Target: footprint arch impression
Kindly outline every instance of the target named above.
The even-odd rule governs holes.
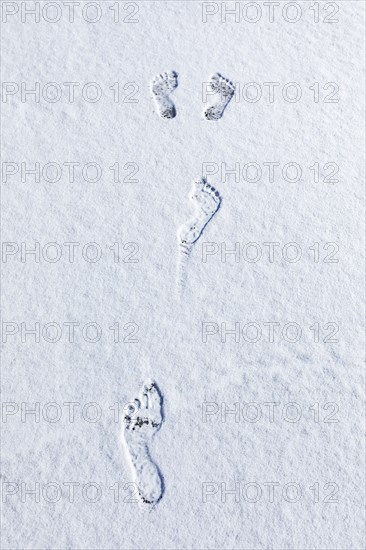
[[[123,438],[124,444],[129,460],[141,503],[142,504],[152,508],[161,499],[163,492],[163,479],[157,466],[152,459],[150,453],[149,446],[154,435],[160,428],[163,420],[162,407],[162,397],[159,389],[157,385],[154,381],[148,381],[144,385],[138,398],[126,405],[123,420]]]
[[[210,79],[209,86],[213,95],[211,105],[206,108],[203,114],[206,119],[211,121],[220,119],[233,96],[235,92],[235,85],[229,80],[225,78],[219,73],[215,73]]]
[[[183,291],[185,287],[187,276],[187,266],[188,260],[194,245],[199,239],[207,225],[219,209],[221,204],[221,197],[218,191],[214,187],[207,183],[205,178],[199,177],[193,183],[192,190],[188,196],[194,205],[194,215],[188,222],[179,227],[177,235],[179,244],[178,269],[178,274],[177,283],[179,292]]]
[[[176,111],[175,106],[169,95],[177,88],[178,82],[178,77],[177,72],[171,71],[156,76],[151,83],[151,89],[157,110],[160,117],[166,119],[173,119],[176,115]]]

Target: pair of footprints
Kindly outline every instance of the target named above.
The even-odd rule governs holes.
[[[178,75],[173,70],[159,75],[154,78],[151,85],[151,89],[157,108],[159,114],[162,118],[171,119],[176,116],[176,108],[169,95],[178,87]],[[235,90],[234,84],[219,73],[216,73],[210,77],[209,86],[213,94],[212,100],[212,104],[205,109],[203,115],[206,120],[217,120],[221,118],[227,106],[234,94]]]

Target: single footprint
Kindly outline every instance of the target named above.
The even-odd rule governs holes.
[[[184,290],[187,276],[187,263],[193,247],[194,243],[198,240],[206,226],[210,221],[219,208],[221,203],[221,197],[218,191],[214,187],[207,183],[205,178],[200,177],[195,180],[191,191],[188,196],[194,205],[194,216],[186,223],[179,228],[177,234],[179,245],[178,272],[178,287],[180,291]]]
[[[151,89],[160,117],[167,119],[173,119],[176,115],[176,111],[175,106],[169,96],[174,91],[178,84],[177,75],[173,70],[156,76],[153,80],[151,85]]]
[[[211,76],[210,83],[211,90],[215,92],[213,98],[214,103],[206,108],[204,112],[204,117],[208,120],[217,120],[221,118],[228,104],[232,98],[235,92],[235,85],[230,81],[218,73]]]
[[[138,492],[142,503],[152,507],[161,499],[163,491],[163,483],[161,475],[156,464],[152,461],[148,447],[152,438],[160,428],[163,420],[162,413],[162,398],[159,390],[155,382],[149,381],[144,384],[139,398],[126,405],[123,420],[124,424],[123,431],[125,445],[128,453],[133,473],[134,480],[137,486]]]

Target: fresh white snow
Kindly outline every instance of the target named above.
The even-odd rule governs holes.
[[[221,549],[362,550],[365,536],[364,357],[364,66],[365,5],[363,1],[307,2],[96,1],[1,2],[2,236],[2,549]],[[154,507],[141,507],[133,471],[123,438],[124,413],[148,380],[154,380],[162,395],[162,424],[147,448],[162,477],[162,497]],[[195,215],[189,196],[193,181],[202,176],[220,193],[221,204],[190,251],[184,290],[177,293],[178,229]],[[155,76],[176,72],[178,85],[169,96],[175,107],[175,118],[163,119],[157,111],[151,88]],[[209,79],[217,72],[235,85],[235,93],[219,120],[205,120],[204,112],[214,99]]]

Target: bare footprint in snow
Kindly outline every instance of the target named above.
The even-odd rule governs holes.
[[[139,495],[142,503],[152,508],[161,498],[163,491],[163,482],[158,468],[151,458],[150,453],[148,448],[152,438],[160,428],[163,420],[162,413],[162,400],[160,392],[155,382],[149,381],[144,384],[139,398],[128,404],[125,409],[123,434],[125,446],[129,457],[133,473],[134,480],[137,486]]]
[[[151,88],[158,112],[161,117],[167,119],[173,119],[176,115],[176,111],[175,106],[169,96],[176,88],[178,84],[177,75],[173,70],[156,76],[152,81]]]
[[[226,108],[233,96],[235,92],[235,85],[229,80],[225,78],[219,73],[215,73],[215,74],[211,76],[210,85],[211,89],[216,93],[213,96],[213,104],[207,107],[203,113],[204,117],[208,120],[217,120],[221,118]]]
[[[221,203],[221,197],[218,191],[214,187],[207,183],[205,178],[200,177],[193,182],[193,186],[189,195],[188,195],[194,206],[195,211],[193,217],[179,228],[177,236],[179,243],[178,274],[178,287],[180,291],[184,290],[187,274],[187,263],[194,244],[199,239],[205,228],[219,208]]]

